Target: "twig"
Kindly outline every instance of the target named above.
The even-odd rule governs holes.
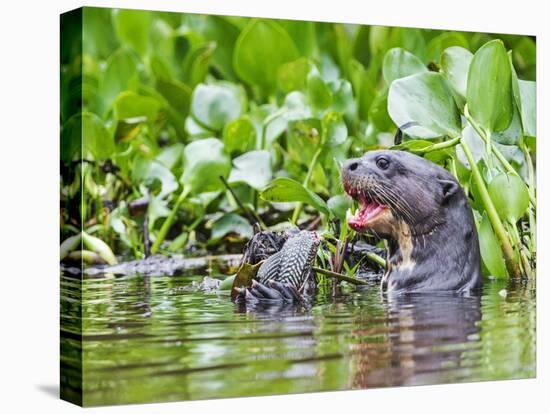
[[[233,190],[229,185],[227,181],[223,176],[219,176],[220,180],[221,180],[228,191],[230,192],[234,199],[237,204],[242,211],[248,218],[251,224],[254,224],[259,223],[258,221],[251,212],[247,209],[245,207],[237,196]]]
[[[341,280],[357,285],[368,285],[368,283],[367,282],[357,278],[351,277],[338,273],[327,270],[317,267],[316,268],[315,266],[311,268],[316,272],[335,279]]]

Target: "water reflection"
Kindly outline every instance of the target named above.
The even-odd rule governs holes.
[[[288,393],[329,390],[530,377],[535,373],[535,290],[529,286],[514,286],[504,298],[499,292],[506,286],[501,283],[487,283],[480,296],[427,295],[383,296],[376,287],[350,292],[342,292],[335,297],[319,294],[311,307],[245,308],[232,304],[227,296],[187,290],[192,279],[179,277],[84,280],[81,293],[70,278],[62,278],[62,345],[62,362],[68,366],[78,366],[78,330],[81,322],[83,330],[84,404],[93,405]],[[65,381],[67,388],[79,383],[75,370],[68,370]],[[81,295],[85,305],[79,311],[76,298]]]

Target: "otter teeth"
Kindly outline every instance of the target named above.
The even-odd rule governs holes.
[[[367,228],[370,222],[378,216],[385,208],[385,206],[380,204],[365,194],[362,194],[358,196],[359,208],[354,216],[348,217],[348,223],[350,227],[357,231],[361,231]]]

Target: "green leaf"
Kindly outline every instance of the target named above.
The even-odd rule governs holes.
[[[116,99],[114,103],[114,109],[116,120],[123,120],[142,117],[147,119],[147,121],[151,122],[155,121],[159,111],[162,106],[161,102],[153,97],[147,96],[142,96],[130,91],[124,91]]]
[[[122,10],[114,10],[113,15],[114,23],[117,34],[120,40],[132,48],[142,56],[147,53],[149,45],[149,36],[150,18],[151,14],[149,11],[124,9]]]
[[[80,233],[73,236],[69,237],[62,242],[60,246],[60,261],[62,261],[69,253],[73,251],[80,245],[81,245],[82,238],[82,234]]]
[[[310,61],[304,57],[298,59],[281,65],[278,72],[278,83],[279,87],[283,92],[288,93],[295,90],[305,90],[308,77],[311,67]]]
[[[227,277],[221,282],[219,288],[218,286],[218,290],[223,291],[228,291],[232,289],[233,284],[236,277],[236,275],[232,275]]]
[[[284,177],[280,177],[273,180],[271,184],[260,193],[260,197],[264,200],[272,202],[301,202],[310,205],[322,213],[328,216],[330,212],[327,205],[324,200],[320,198],[317,194],[306,188],[300,183],[289,178]]]
[[[508,174],[499,174],[491,180],[488,187],[489,194],[501,219],[507,221],[513,225],[525,214],[529,205],[529,195],[527,187],[523,180],[516,175]]]
[[[279,68],[282,64],[296,60],[299,56],[296,46],[286,31],[274,21],[268,20],[252,19],[238,37],[235,47],[233,61],[235,71],[240,78],[251,85],[260,87],[266,95],[275,92],[277,84],[277,76]]]
[[[101,119],[95,114],[89,112],[85,112],[81,114],[82,120],[82,143],[85,151],[90,151],[95,159],[101,160],[111,158],[115,152],[115,147],[114,140]]]
[[[399,127],[409,123],[415,123],[406,130],[407,135],[427,139],[445,136],[455,137],[460,135],[461,129],[461,123],[460,114],[450,90],[443,76],[438,73],[426,72],[395,80],[390,86],[388,98],[388,112],[395,124]]]
[[[377,94],[373,99],[368,111],[368,118],[374,125],[379,131],[388,131],[394,128],[392,120],[388,112],[389,107],[388,104],[388,90],[384,89]]]
[[[524,135],[531,137],[536,137],[536,82],[530,81],[519,80],[519,88],[521,99],[521,117],[524,131]]]
[[[223,139],[226,150],[230,153],[243,153],[255,147],[256,141],[256,130],[251,120],[247,117],[241,117],[230,122],[226,125],[223,131]]]
[[[231,169],[231,164],[230,159],[225,151],[223,143],[219,139],[213,138],[206,138],[189,143],[184,150],[184,172],[181,178],[181,181],[185,188],[193,194],[197,194],[219,190],[223,189],[223,183],[220,178],[220,176],[227,179]]]
[[[393,80],[401,78],[421,72],[427,72],[427,69],[421,60],[411,53],[401,48],[391,48],[385,55],[382,68],[383,76],[387,84],[390,85]]]
[[[340,194],[332,197],[327,200],[327,205],[332,214],[343,222],[346,220],[346,213],[349,208],[351,208],[351,200],[348,196]]]
[[[111,265],[117,264],[117,259],[110,248],[105,242],[100,239],[90,235],[83,231],[82,234],[82,240],[84,245],[89,249],[97,253],[106,262]]]
[[[199,84],[192,93],[191,113],[198,122],[206,127],[216,131],[221,131],[225,124],[239,117],[246,109],[246,103],[243,90],[239,87],[231,83],[222,81],[210,84]]]
[[[481,126],[491,131],[501,131],[507,128],[512,120],[513,112],[512,77],[511,65],[503,43],[498,39],[487,43],[476,52],[470,65],[468,77],[467,94],[467,101],[469,113]]]
[[[347,127],[345,123],[341,114],[337,112],[327,112],[323,117],[321,121],[322,128],[322,132],[323,144],[332,147],[340,145],[345,142],[348,136],[348,132]]]
[[[481,256],[484,264],[492,276],[499,278],[506,278],[508,274],[507,273],[502,251],[497,238],[493,230],[489,219],[486,212],[484,212],[478,230]]]
[[[132,89],[138,80],[138,71],[137,73],[138,60],[133,52],[126,50],[119,50],[111,55],[107,61],[105,71],[101,80],[101,84],[100,88],[102,97],[106,104],[110,105],[115,98],[123,91],[128,89]]]
[[[321,110],[326,109],[332,102],[332,93],[328,85],[324,81],[322,77],[317,73],[312,72],[308,75],[307,80],[307,92],[311,103],[316,109]]]
[[[158,194],[158,198],[163,198],[177,190],[178,186],[177,180],[169,169],[162,163],[156,160],[149,160],[139,156],[136,156],[133,161],[132,172],[132,182],[143,183],[150,187],[154,184],[156,179],[160,182],[161,186],[160,192]]]
[[[219,219],[214,222],[211,234],[211,240],[219,240],[228,234],[233,233],[237,234],[243,239],[249,239],[254,235],[253,229],[249,222],[238,214],[230,213],[224,215]]]
[[[210,63],[213,57],[216,47],[216,43],[208,43],[194,48],[191,52],[187,54],[183,64],[183,78],[185,83],[193,87],[199,83],[204,81],[209,70]]]
[[[463,49],[468,49],[469,47],[468,41],[463,34],[455,32],[449,31],[450,32],[445,32],[433,38],[428,44],[427,49],[428,58],[430,61],[437,62],[439,59],[443,51],[448,48],[457,46]]]
[[[250,151],[238,157],[233,160],[234,167],[231,172],[228,182],[230,183],[243,182],[247,184],[251,187],[259,191],[266,187],[269,183],[272,177],[271,157],[269,151],[261,150],[256,151]]]
[[[467,94],[467,87],[469,67],[474,55],[468,50],[462,47],[454,46],[444,50],[441,56],[441,69],[442,73],[446,78],[454,91],[464,101]]]
[[[304,165],[309,165],[310,162],[318,148],[322,143],[321,138],[322,124],[317,118],[302,119],[288,122],[287,132],[287,143],[288,157],[292,160]]]

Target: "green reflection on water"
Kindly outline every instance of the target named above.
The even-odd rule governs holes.
[[[353,292],[343,292],[335,298],[320,294],[310,310],[290,308],[242,309],[231,303],[228,296],[186,290],[191,282],[200,278],[178,277],[87,280],[82,283],[82,307],[77,306],[80,293],[77,281],[62,277],[62,348],[63,386],[77,393],[81,383],[84,391],[84,405],[100,405],[292,393],[318,391],[534,377],[535,373],[535,290],[528,286],[509,287],[506,298],[498,293],[506,286],[501,282],[486,283],[481,297],[457,297],[446,295],[419,295],[386,299],[376,287]],[[79,348],[78,326],[81,322],[83,336],[82,353]],[[83,378],[78,375],[79,357],[82,356]]]

